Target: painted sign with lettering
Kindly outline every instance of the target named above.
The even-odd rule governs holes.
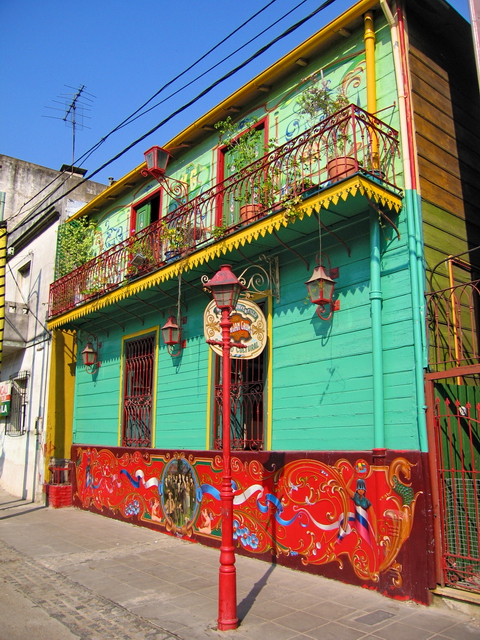
[[[231,324],[230,334],[232,343],[243,344],[243,348],[232,346],[231,351],[231,358],[252,359],[260,355],[265,347],[267,339],[266,320],[262,311],[257,304],[249,300],[241,299],[230,315]],[[212,300],[205,310],[204,319],[204,332],[206,340],[221,343],[222,337],[220,324],[221,313]],[[209,344],[216,354],[222,356],[222,346],[217,344]]]
[[[8,416],[10,412],[11,396],[11,387],[12,385],[11,381],[0,382],[0,416]]]

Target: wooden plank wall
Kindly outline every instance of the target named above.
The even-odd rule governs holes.
[[[428,11],[428,3],[409,3],[408,17],[410,44],[409,55],[420,183],[423,206],[425,253],[428,273],[448,255],[455,255],[480,245],[479,203],[480,199],[480,137],[478,84],[473,55],[469,25],[451,9]],[[436,269],[430,285],[434,290],[448,286],[446,264]],[[455,276],[459,282],[471,279],[471,273],[456,269]],[[480,251],[463,257],[480,266]]]

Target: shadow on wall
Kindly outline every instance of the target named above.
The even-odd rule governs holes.
[[[0,437],[0,447],[1,451],[0,452],[0,479],[3,475],[3,471],[5,458],[4,443],[5,434],[3,432]]]

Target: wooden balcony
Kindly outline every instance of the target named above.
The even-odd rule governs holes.
[[[82,304],[104,295],[130,281],[155,271],[172,262],[236,232],[242,228],[279,211],[294,212],[304,200],[332,187],[342,180],[358,173],[380,183],[386,189],[398,191],[396,181],[399,152],[398,132],[358,107],[350,105],[283,145],[267,153],[250,165],[183,204],[166,216],[118,244],[51,284],[49,312],[50,318],[63,314]]]

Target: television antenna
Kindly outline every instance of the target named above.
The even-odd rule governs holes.
[[[58,96],[59,100],[53,100],[53,102],[63,105],[63,108],[53,107],[45,107],[52,110],[61,111],[64,113],[63,117],[57,116],[42,116],[56,119],[63,120],[67,126],[71,127],[72,131],[72,166],[74,165],[75,157],[76,132],[90,127],[84,124],[84,119],[92,119],[84,112],[89,112],[95,96],[87,92],[85,85],[80,85],[78,89],[65,84],[64,86],[75,91],[75,93],[65,93]]]

